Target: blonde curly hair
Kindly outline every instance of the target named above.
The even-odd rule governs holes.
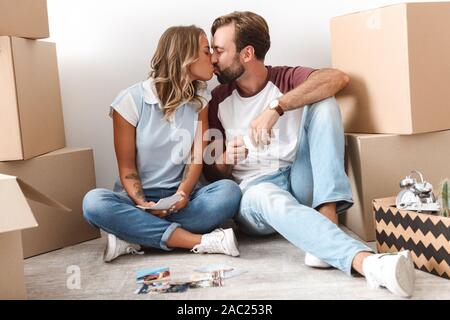
[[[148,76],[153,79],[157,95],[162,105],[165,120],[169,120],[178,107],[183,103],[189,102],[193,103],[200,109],[204,102],[204,98],[197,94],[199,90],[206,88],[206,83],[198,80],[191,81],[188,72],[189,66],[199,58],[200,38],[202,35],[206,36],[205,32],[200,28],[192,25],[190,26],[179,26],[171,27],[164,32],[160,39],[155,53],[151,61],[151,70]]]

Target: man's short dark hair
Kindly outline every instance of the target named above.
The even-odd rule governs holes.
[[[248,11],[242,12],[236,11],[217,18],[212,25],[211,32],[213,36],[218,28],[230,24],[234,24],[235,28],[235,43],[237,52],[240,52],[244,48],[249,45],[254,48],[257,59],[263,61],[271,45],[269,30],[268,25],[264,18],[257,14]]]

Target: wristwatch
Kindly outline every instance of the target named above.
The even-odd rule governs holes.
[[[280,117],[283,116],[284,112],[283,108],[281,107],[280,102],[278,99],[276,99],[269,103],[269,109],[274,110],[278,113]]]

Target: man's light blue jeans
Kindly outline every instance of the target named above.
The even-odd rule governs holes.
[[[169,251],[167,241],[175,230],[180,227],[193,233],[202,234],[211,232],[227,220],[232,218],[238,211],[242,193],[238,185],[230,180],[221,180],[196,190],[190,195],[190,201],[187,207],[164,218],[157,217],[136,207],[132,199],[124,192],[116,192],[106,189],[94,189],[86,194],[83,201],[83,211],[85,219],[92,225],[118,237],[127,242]],[[177,188],[161,190],[143,190],[147,200],[156,202],[160,199],[176,194]]]
[[[333,223],[316,210],[321,204],[337,202],[337,212],[342,213],[353,205],[351,187],[344,168],[344,153],[345,145],[343,128],[339,107],[334,97],[332,97],[305,107],[299,134],[299,143],[294,162],[291,166],[284,167],[272,174],[261,177],[249,183],[244,190],[239,213],[235,219],[241,230],[252,235],[266,235],[278,232],[296,246],[350,275],[352,270],[352,261],[356,254],[363,251],[373,251],[369,247],[349,236]]]

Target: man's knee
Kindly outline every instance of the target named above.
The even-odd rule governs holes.
[[[315,112],[325,115],[335,117],[341,117],[341,111],[335,97],[330,97],[323,100],[317,102],[311,105],[312,108],[315,109]]]
[[[334,95],[330,97],[326,98],[315,103],[312,105],[328,105],[333,107],[337,107],[339,106],[337,101]]]
[[[311,105],[311,109],[312,111],[315,115],[315,117],[318,117],[328,119],[341,119],[341,115],[339,106],[334,96],[333,96],[317,102]]]
[[[273,183],[267,182],[263,182],[250,187],[244,192],[241,202],[241,207],[259,207],[264,201],[268,201],[270,196],[280,188]]]

